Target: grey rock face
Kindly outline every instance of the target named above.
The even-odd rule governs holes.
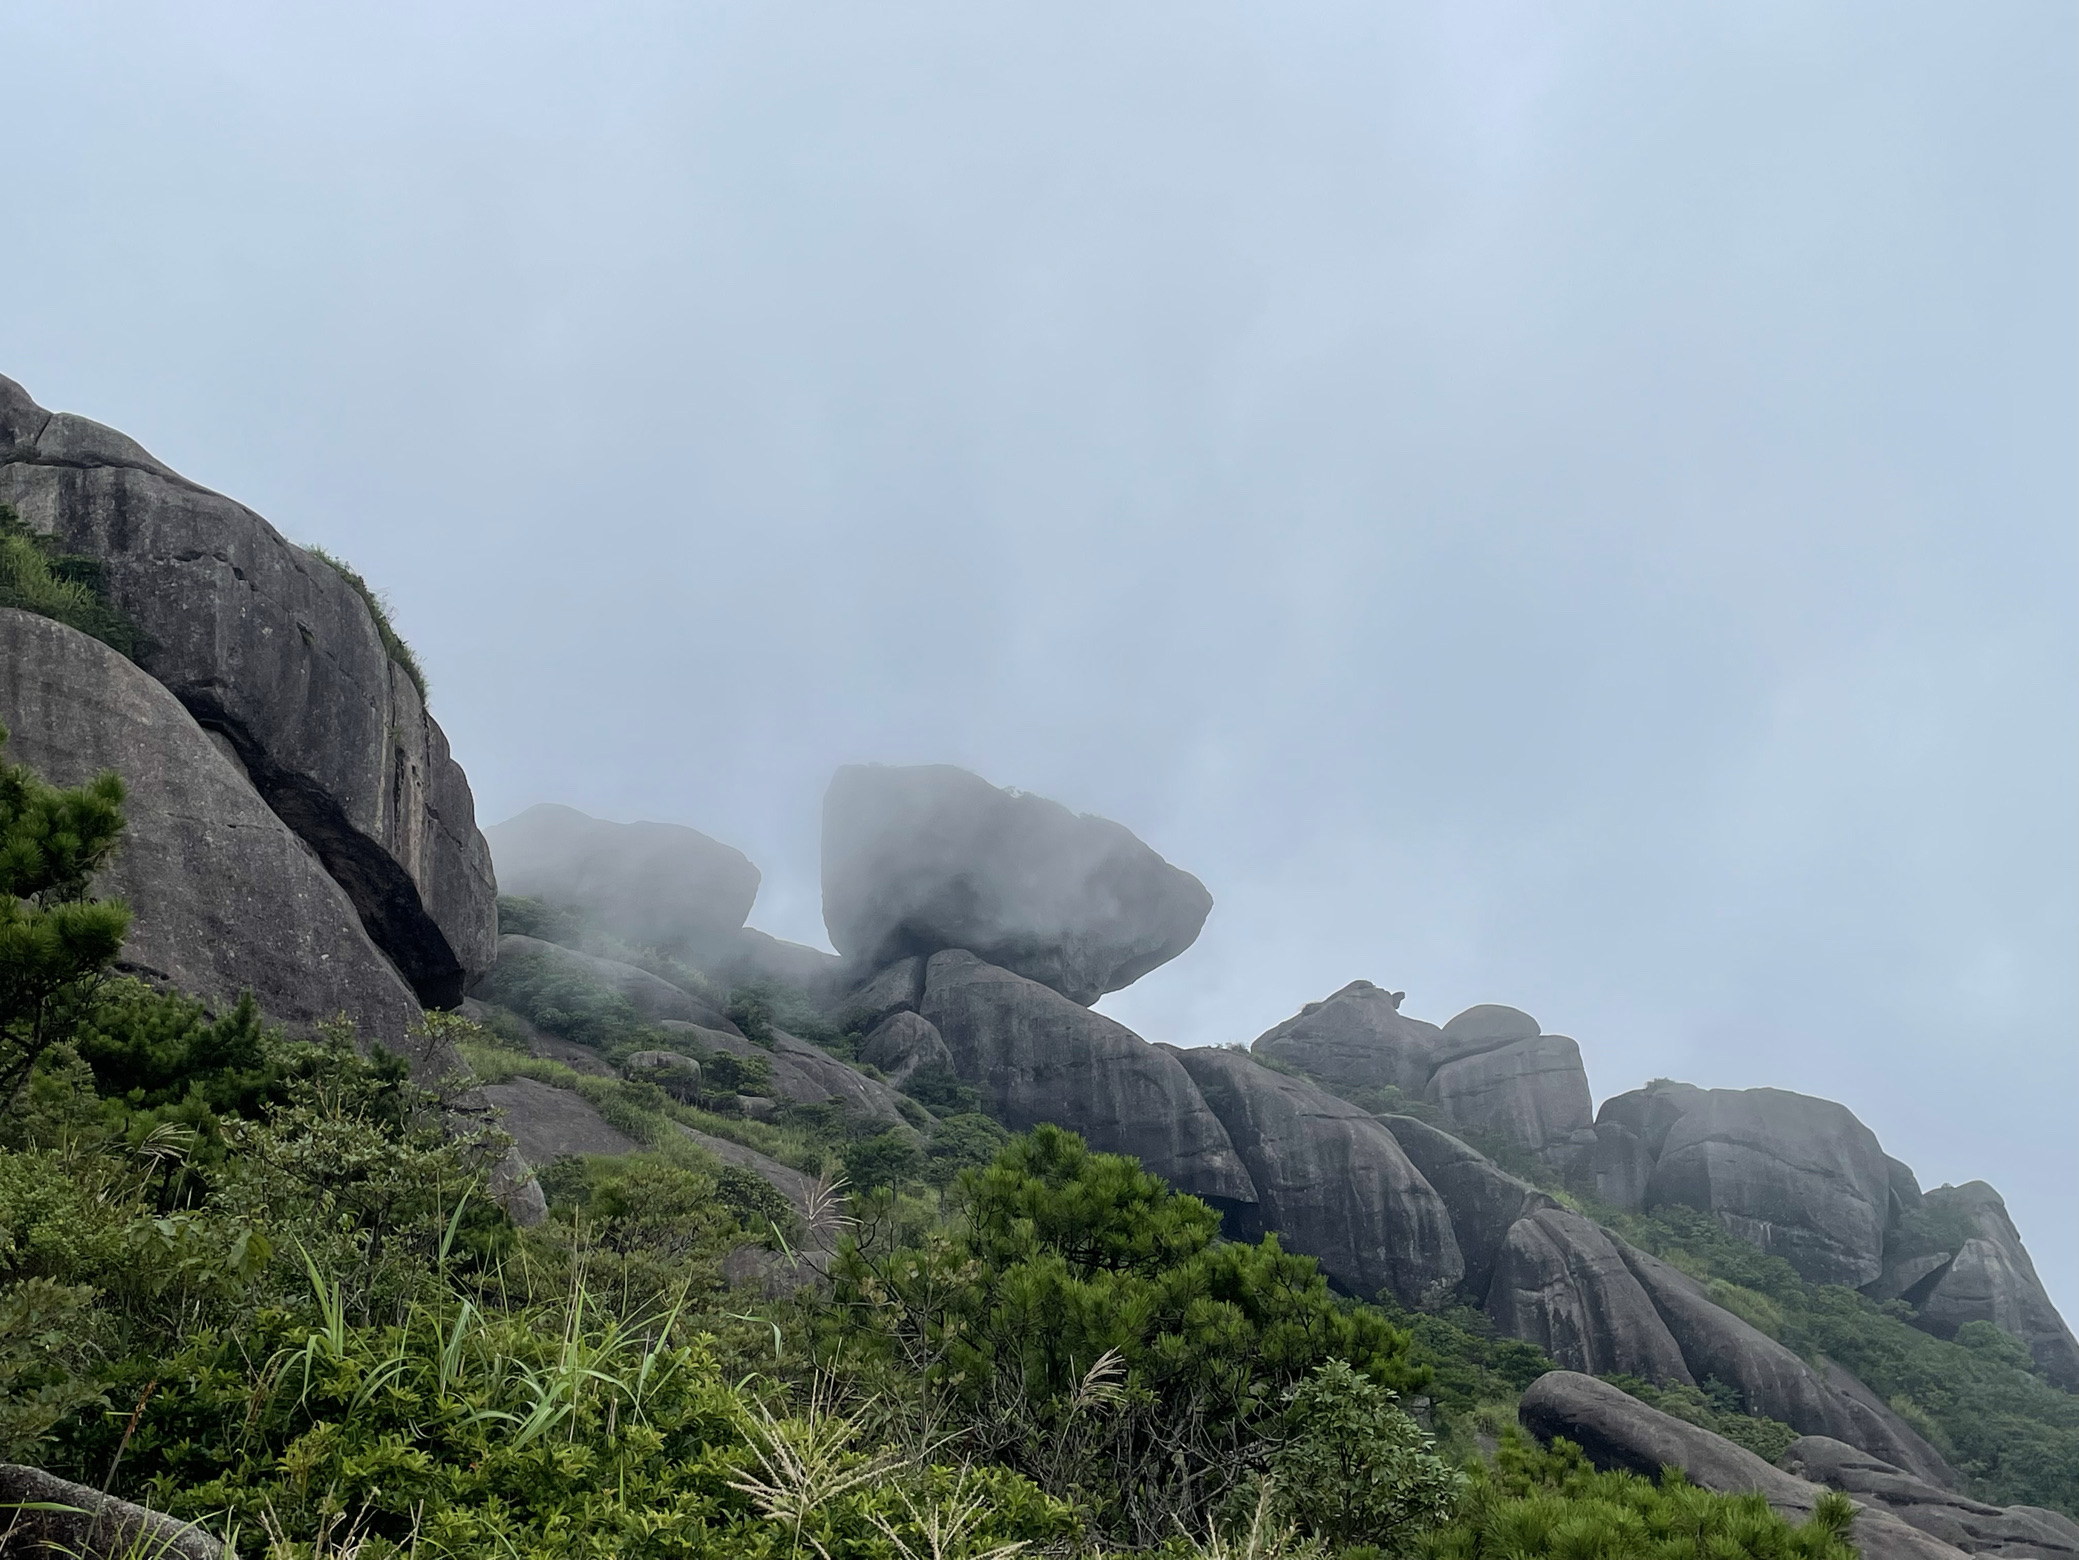
[[[1648,1207],[1674,1203],[1712,1212],[1733,1233],[1786,1260],[1810,1281],[1858,1286],[1879,1277],[1891,1202],[1891,1170],[1874,1135],[1843,1106],[1780,1089],[1714,1090],[1662,1098],[1683,1108],[1665,1133],[1647,1190]]]
[[[825,919],[834,948],[871,969],[908,956],[961,948],[1087,1005],[1177,956],[1194,942],[1212,905],[1211,896],[1194,876],[1168,864],[1124,827],[1028,794],[998,789],[969,772],[949,766],[845,766],[833,777],[824,804],[822,874]]]
[[[1369,981],[1354,981],[1320,1003],[1309,1003],[1300,1013],[1272,1028],[1256,1040],[1251,1049],[1283,1065],[1294,1067],[1331,1088],[1349,1090],[1394,1087],[1419,1100],[1435,1067],[1442,1034],[1437,1026],[1401,1015],[1395,997]]]
[[[886,1074],[891,1085],[901,1088],[919,1068],[953,1067],[952,1055],[937,1029],[915,1012],[905,1010],[892,1013],[876,1026],[861,1045],[860,1058]]]
[[[172,695],[150,676],[98,641],[43,617],[0,608],[0,721],[11,733],[3,754],[54,784],[75,785],[112,768],[128,786],[125,843],[95,883],[100,896],[127,900],[134,920],[122,957],[128,971],[202,997],[221,1011],[249,988],[270,1018],[303,1028],[345,1011],[365,1036],[397,1049],[422,1010],[413,991],[371,941],[351,900]]]
[[[1395,1137],[1369,1115],[1304,1081],[1274,1072],[1236,1050],[1164,1048],[1188,1073],[1242,1158],[1257,1196],[1257,1217],[1263,1229],[1278,1233],[1287,1249],[1312,1254],[1339,1288],[1367,1300],[1386,1290],[1410,1305],[1436,1304],[1464,1278],[1464,1266],[1446,1203],[1405,1155]]]
[[[841,999],[835,1011],[839,1027],[865,1032],[871,1030],[892,1014],[916,1011],[923,997],[925,965],[924,958],[913,956],[895,962],[881,969]]]
[[[1505,1172],[1465,1143],[1415,1118],[1391,1114],[1380,1119],[1407,1156],[1444,1201],[1464,1264],[1463,1288],[1477,1300],[1483,1300],[1491,1289],[1495,1267],[1510,1230],[1524,1214],[1557,1205],[1546,1193]]]
[[[309,845],[350,897],[370,935],[428,1006],[453,1006],[494,955],[496,890],[466,778],[408,676],[391,662],[364,602],[329,565],[289,543],[254,512],[175,475],[124,436],[81,418],[42,412],[15,383],[0,377],[0,495],[32,525],[103,564],[112,597],[152,642],[141,660],[203,726],[226,736],[265,802]]]
[[[128,1560],[134,1556],[151,1556],[155,1560],[223,1560],[224,1546],[200,1528],[31,1467],[0,1462],[0,1506],[8,1510],[9,1554],[67,1556],[82,1560]],[[0,424],[0,441],[6,436]]]
[[[524,1155],[515,1142],[491,1170],[487,1178],[489,1191],[494,1202],[505,1211],[515,1224],[532,1228],[547,1217],[547,1204],[545,1195]]]
[[[677,1020],[730,1031],[736,1026],[710,1002],[635,966],[588,954],[534,937],[508,933],[498,941],[499,962],[477,987],[476,996],[500,1002],[503,989],[522,971],[540,963],[562,974],[595,984],[626,999],[638,1014],[649,1021]]]
[[[516,1149],[529,1166],[539,1169],[566,1155],[617,1155],[637,1152],[641,1146],[610,1125],[579,1094],[524,1078],[515,1078],[501,1084],[481,1086],[466,1103],[487,1105],[498,1112],[497,1124],[514,1139]]]
[[[749,914],[760,883],[759,871],[741,852],[692,829],[669,823],[642,822],[623,824],[594,818],[567,806],[543,802],[484,830],[502,891],[581,909],[601,926],[627,940],[682,956],[694,942],[739,931]]]
[[[1592,1222],[1565,1209],[1548,1207],[1532,1211],[1511,1227],[1499,1253],[1486,1307],[1488,1314],[1507,1335],[1535,1342],[1568,1368],[1598,1374],[1628,1372],[1658,1381],[1694,1385],[1694,1380],[1675,1341],[1654,1306],[1604,1231]]]
[[[961,951],[944,951],[930,958],[921,1013],[943,1036],[958,1076],[981,1091],[991,1113],[1016,1132],[1050,1121],[1076,1131],[1096,1150],[1133,1155],[1176,1188],[1223,1205],[1254,1205],[1257,1192],[1227,1133],[1176,1056],[1046,986]]]
[[[1824,1360],[1818,1368],[1821,1379],[1847,1414],[1852,1430],[1839,1438],[1885,1459],[1928,1481],[1949,1488],[1960,1487],[1964,1481],[1935,1448],[1862,1381],[1836,1363]]]
[[[1975,1501],[1930,1483],[1853,1445],[1823,1436],[1807,1436],[1792,1444],[1780,1462],[1793,1475],[1843,1492],[1866,1504],[1887,1512],[1915,1528],[1968,1553],[2039,1557],[2043,1560],[2068,1560],[2079,1555],[2079,1525],[2061,1514],[2032,1507],[1999,1507]]]
[[[1614,1123],[1631,1131],[1645,1147],[1649,1160],[1657,1159],[1673,1126],[1687,1113],[1701,1105],[1706,1091],[1689,1084],[1661,1079],[1645,1088],[1614,1096],[1605,1101],[1597,1115],[1597,1124]]]
[[[1412,1099],[1434,1103],[1454,1127],[1514,1144],[1569,1172],[1592,1155],[1592,1103],[1577,1044],[1564,1036],[1541,1036],[1537,1020],[1513,1008],[1489,1004],[1466,1010],[1441,1028],[1400,1014],[1400,997],[1360,980],[1265,1032],[1251,1048],[1281,1065],[1295,1068],[1332,1090],[1365,1100],[1363,1091],[1391,1087]]]
[[[744,1145],[682,1126],[680,1130],[686,1138],[725,1163],[753,1171],[785,1196],[799,1214],[805,1217],[810,1213],[815,1186],[812,1178]]]
[[[1794,1352],[1712,1302],[1699,1284],[1663,1261],[1620,1242],[1613,1243],[1659,1313],[1693,1376],[1700,1381],[1713,1377],[1738,1391],[1748,1412],[1776,1419],[1806,1434],[1833,1435],[1866,1447],[1891,1461],[1916,1467],[1930,1477],[1954,1482],[1955,1476],[1935,1450],[1888,1411],[1883,1419],[1858,1410]]]
[[[2068,1391],[2079,1391],[2079,1344],[2049,1298],[1999,1194],[1985,1182],[1971,1182],[1959,1187],[1942,1187],[1925,1195],[1929,1210],[1949,1213],[1975,1232],[1931,1281],[1922,1277],[1915,1286],[1926,1285],[1920,1305],[1922,1323],[1940,1335],[1951,1336],[1964,1322],[1987,1320],[2028,1347],[2041,1373]]]
[[[841,1103],[861,1117],[888,1127],[911,1131],[901,1109],[902,1097],[887,1085],[862,1074],[821,1049],[784,1032],[775,1031],[773,1049],[764,1050],[738,1034],[668,1020],[660,1026],[702,1053],[723,1052],[739,1057],[764,1059],[772,1067],[773,1087],[781,1097],[803,1104]]]
[[[1578,1045],[1564,1036],[1534,1036],[1443,1063],[1429,1079],[1423,1096],[1459,1125],[1546,1154],[1592,1124],[1593,1108]]]
[[[1591,1160],[1591,1172],[1597,1200],[1621,1212],[1636,1212],[1643,1208],[1653,1160],[1643,1141],[1632,1128],[1615,1119],[1598,1121],[1594,1129],[1596,1141]]]
[[[1651,1408],[1610,1385],[1583,1374],[1563,1370],[1540,1377],[1522,1396],[1518,1416],[1526,1430],[1546,1441],[1562,1436],[1580,1447],[1597,1468],[1624,1470],[1656,1479],[1664,1467],[1679,1467],[1693,1484],[1726,1494],[1760,1493],[1774,1510],[1791,1522],[1801,1522],[1813,1512],[1824,1487],[1774,1467],[1756,1455],[1708,1431]],[[1955,1560],[1965,1552],[1914,1528],[1885,1511],[1867,1507],[1857,1516],[1851,1539],[1865,1560]]]

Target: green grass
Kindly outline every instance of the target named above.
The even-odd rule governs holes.
[[[0,504],[0,607],[15,608],[58,621],[104,643],[134,661],[144,643],[135,622],[109,601],[100,564],[90,558],[59,553],[54,539],[32,530],[11,506]]]
[[[370,586],[362,575],[342,560],[315,544],[305,544],[303,549],[333,569],[360,598],[369,612],[388,657],[404,671],[424,701],[430,696],[428,679],[413,649],[393,628],[386,599]]]

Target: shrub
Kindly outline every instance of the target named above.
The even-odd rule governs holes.
[[[55,539],[32,530],[11,506],[0,503],[0,606],[23,610],[61,622],[108,645],[134,661],[146,645],[135,623],[108,600],[103,567],[93,558],[59,553]]]
[[[1463,1478],[1431,1452],[1431,1439],[1396,1405],[1395,1394],[1338,1360],[1324,1362],[1293,1390],[1286,1417],[1288,1437],[1269,1462],[1274,1501],[1297,1528],[1338,1548],[1362,1543],[1401,1553],[1417,1535],[1450,1518]]]

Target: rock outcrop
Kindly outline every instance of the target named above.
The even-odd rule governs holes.
[[[1490,1004],[1469,1009],[1441,1027],[1401,1015],[1399,997],[1367,981],[1356,981],[1264,1033],[1251,1048],[1339,1092],[1369,1104],[1367,1092],[1392,1088],[1410,1101],[1427,1101],[1454,1127],[1527,1151],[1559,1168],[1573,1170],[1594,1152],[1592,1100],[1577,1044],[1565,1036],[1542,1035],[1537,1021],[1516,1009]]]
[[[904,957],[960,948],[1087,1005],[1179,955],[1195,941],[1213,901],[1198,879],[1168,863],[1122,826],[1029,794],[999,789],[970,772],[950,766],[847,766],[838,770],[825,797],[822,842],[823,909],[832,944],[859,968],[873,971]]]
[[[1680,1468],[1692,1484],[1725,1494],[1760,1494],[1780,1516],[1799,1523],[1812,1514],[1825,1487],[1774,1467],[1755,1454],[1705,1430],[1661,1412],[1588,1375],[1563,1371],[1549,1373],[1533,1383],[1520,1400],[1519,1417],[1525,1429],[1545,1441],[1561,1436],[1578,1446],[1598,1468],[1623,1470],[1656,1479],[1665,1467]],[[1883,1509],[1866,1505],[1856,1516],[1850,1538],[1865,1560],[1957,1560],[1965,1551],[1912,1527]]]
[[[1330,1279],[1347,1292],[1368,1300],[1386,1291],[1409,1305],[1436,1305],[1460,1284],[1466,1274],[1452,1220],[1442,1199],[1383,1125],[1355,1107],[1302,1080],[1273,1072],[1241,1051],[1216,1048],[1164,1049],[1181,1063],[1240,1155],[1258,1199],[1241,1233],[1276,1232],[1287,1248],[1315,1256]]]
[[[1905,1288],[1906,1298],[1917,1306],[1921,1323],[1939,1336],[1953,1336],[1958,1328],[1971,1321],[1987,1321],[2027,1346],[2040,1372],[2068,1391],[2079,1391],[2079,1344],[2048,1296],[1999,1194],[1985,1182],[1975,1180],[1960,1187],[1945,1186],[1925,1194],[1925,1209],[1958,1225],[1968,1234],[1947,1262],[1933,1262]]]
[[[879,1022],[860,1044],[860,1059],[883,1072],[891,1085],[901,1088],[921,1069],[953,1068],[953,1056],[936,1028],[915,1012],[906,1010],[890,1014]]]
[[[1444,1201],[1464,1266],[1462,1286],[1476,1303],[1483,1303],[1492,1285],[1496,1265],[1509,1232],[1525,1214],[1557,1205],[1545,1192],[1504,1171],[1462,1141],[1418,1119],[1400,1115],[1380,1117],[1405,1154]]]
[[[335,568],[286,540],[254,512],[179,476],[125,436],[86,419],[42,410],[12,381],[0,377],[0,494],[29,524],[102,564],[111,598],[143,631],[140,664],[176,696],[203,727],[226,738],[263,800],[309,845],[353,902],[369,934],[428,1006],[452,1007],[493,956],[496,889],[468,783],[412,677],[390,657],[367,603]]]
[[[1810,1281],[1858,1286],[1879,1278],[1893,1204],[1891,1164],[1873,1133],[1840,1104],[1778,1089],[1710,1090],[1663,1084],[1606,1101],[1601,1116],[1633,1130],[1654,1158],[1643,1201],[1649,1207],[1673,1203],[1712,1212],[1729,1231],[1786,1260]]]
[[[0,721],[11,733],[3,755],[57,785],[76,785],[107,769],[119,773],[128,788],[126,835],[111,865],[97,877],[96,893],[128,902],[134,915],[121,966],[130,972],[201,997],[221,1011],[249,988],[269,1018],[303,1028],[345,1012],[364,1035],[397,1049],[422,1010],[412,989],[372,942],[352,902],[306,846],[264,802],[241,771],[166,688],[104,644],[53,620],[0,608]]]
[[[1855,1446],[1824,1436],[1807,1436],[1792,1444],[1781,1460],[1782,1467],[1794,1476],[1846,1493],[1864,1505],[1884,1511],[1924,1533],[1969,1553],[2060,1560],[2079,1556],[2079,1524],[2063,1514],[2031,1506],[2001,1507],[1975,1501],[1929,1482]]]
[[[688,827],[658,822],[616,823],[591,817],[570,807],[543,802],[484,830],[502,891],[578,908],[604,929],[628,941],[679,956],[736,933],[744,926],[761,883],[759,871],[741,852]]]
[[[1176,1056],[1042,984],[958,950],[937,953],[929,960],[920,1012],[944,1038],[959,1078],[979,1090],[991,1115],[1019,1132],[1048,1121],[1078,1131],[1095,1150],[1133,1155],[1177,1188],[1224,1207],[1257,1203],[1256,1188],[1227,1134]]]
[[[1511,1226],[1498,1255],[1485,1309],[1498,1328],[1508,1335],[1537,1343],[1567,1368],[1594,1374],[1629,1373],[1655,1381],[1694,1385],[1693,1376],[1660,1314],[1620,1255],[1611,1237],[1591,1220],[1563,1208],[1549,1206],[1532,1211]]]
[[[611,1125],[581,1095],[521,1076],[499,1084],[481,1086],[462,1099],[463,1106],[495,1111],[495,1124],[512,1137],[518,1152],[530,1167],[541,1170],[561,1157],[576,1155],[622,1155],[637,1152],[641,1146]]]
[[[654,1023],[670,1019],[733,1032],[737,1026],[712,1002],[641,968],[528,936],[509,933],[499,940],[498,962],[472,994],[494,1002],[503,1001],[519,982],[530,982],[545,974],[576,980],[622,997],[640,1017]]]
[[[0,1462],[0,1509],[7,1510],[6,1555],[64,1557],[68,1560],[219,1560],[227,1554],[224,1545],[194,1525],[28,1466]]]
[[[866,1076],[818,1047],[783,1032],[774,1031],[772,1047],[765,1050],[739,1034],[668,1020],[660,1026],[701,1056],[721,1052],[743,1059],[762,1059],[772,1068],[773,1088],[779,1097],[804,1104],[840,1103],[862,1119],[908,1132],[910,1128],[903,1109],[904,1098],[886,1084]]]

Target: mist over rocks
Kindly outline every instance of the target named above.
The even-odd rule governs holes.
[[[537,898],[581,910],[608,931],[631,942],[679,955],[743,929],[758,892],[761,874],[743,853],[691,828],[671,823],[606,821],[559,804],[541,803],[484,830],[503,893]]]
[[[1200,880],[1168,863],[1121,825],[1027,793],[1001,789],[956,766],[850,765],[838,769],[825,795],[822,836],[823,913],[833,946],[862,970],[874,970],[904,957],[958,949],[1045,985],[1085,1007],[1179,955],[1195,941],[1213,902]]]
[[[288,541],[254,511],[179,476],[124,435],[81,417],[45,412],[16,382],[0,377],[0,501],[13,505],[28,524],[101,565],[112,603],[135,620],[145,639],[137,659],[207,729],[224,737],[267,805],[315,851],[325,870],[348,894],[370,936],[427,1006],[452,1007],[495,957],[495,884],[468,783],[412,675],[391,656],[367,602],[335,567]]]
[[[52,784],[78,785],[109,769],[127,785],[125,839],[98,881],[99,893],[127,901],[134,915],[121,968],[204,999],[220,1013],[250,989],[270,1018],[305,1028],[345,1012],[366,1036],[397,1048],[422,1011],[414,993],[369,937],[352,902],[301,840],[268,808],[240,768],[162,685],[102,642],[45,617],[0,607],[0,722],[10,733],[0,758],[27,766]]]

